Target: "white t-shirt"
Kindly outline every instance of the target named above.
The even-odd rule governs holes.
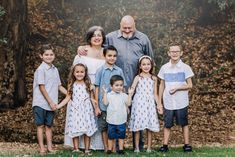
[[[107,94],[108,105],[107,110],[107,115],[106,119],[107,123],[111,124],[118,125],[125,123],[127,120],[127,106],[126,106],[128,99],[128,95],[124,93],[116,93],[112,91]]]
[[[188,95],[188,91],[186,90],[182,91],[178,91],[175,93],[171,95],[169,92],[172,88],[174,88],[178,86],[186,85],[186,79],[187,79],[194,76],[194,73],[193,73],[191,68],[180,60],[176,65],[174,65],[170,62],[167,63],[162,66],[158,74],[158,77],[163,80],[165,81],[165,88],[163,94],[163,102],[164,108],[165,108],[169,110],[175,110],[184,108],[184,107],[188,106],[189,102]]]

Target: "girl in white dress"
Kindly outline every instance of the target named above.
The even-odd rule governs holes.
[[[67,108],[66,120],[65,131],[65,135],[66,135],[72,138],[73,143],[74,151],[78,151],[79,146],[79,139],[78,141],[79,136],[84,135],[85,151],[85,153],[89,153],[90,139],[90,138],[97,130],[97,124],[95,120],[95,116],[93,107],[95,108],[94,94],[92,90],[90,79],[87,72],[87,67],[80,63],[72,67],[69,76],[68,89],[68,93],[66,97],[57,107],[58,109],[62,107],[70,101]],[[94,104],[93,106],[91,105]]]
[[[133,98],[131,112],[131,116],[129,125],[130,131],[133,131],[135,135],[135,149],[134,151],[138,153],[139,151],[139,131],[147,129],[147,152],[151,152],[152,137],[152,133],[154,132],[158,132],[159,130],[159,123],[157,115],[156,107],[157,97],[158,99],[157,90],[157,77],[152,74],[153,67],[154,63],[150,57],[145,55],[145,56],[140,57],[139,62],[138,74],[134,79],[132,86],[131,85],[132,90],[135,90],[135,94]],[[160,109],[159,112],[161,112]]]
[[[105,62],[103,55],[103,46],[105,39],[105,34],[103,28],[99,26],[93,26],[88,29],[86,36],[86,41],[88,45],[84,46],[81,46],[77,49],[83,49],[84,52],[86,52],[83,56],[79,55],[76,55],[74,59],[73,64],[74,65],[78,63],[82,63],[87,66],[88,70],[88,74],[91,80],[91,84],[94,84],[96,72]],[[104,148],[101,133],[98,129],[93,136],[92,135],[91,140],[90,149],[97,150],[103,150]],[[65,136],[65,145],[70,145],[71,141],[71,139],[67,136]],[[80,148],[84,148],[84,143],[83,138],[81,138],[80,143]],[[97,117],[101,112],[98,107],[96,114]]]

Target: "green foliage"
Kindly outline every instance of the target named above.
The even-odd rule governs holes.
[[[213,3],[217,5],[219,5],[217,6],[221,9],[219,10],[226,10],[226,9],[231,7],[235,5],[235,0],[208,0],[209,3]]]
[[[0,8],[0,17],[4,15],[5,13],[5,11],[3,7],[1,5]]]
[[[5,11],[3,7],[1,5],[0,8],[0,20],[2,15],[3,16],[5,13]],[[4,43],[5,45],[7,43],[7,39],[5,38],[0,37],[0,44]]]
[[[0,45],[1,43],[6,44],[7,42],[7,38],[1,38],[0,41]]]

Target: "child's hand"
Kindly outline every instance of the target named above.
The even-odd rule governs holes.
[[[158,106],[157,104],[157,110],[159,114],[163,114],[163,107],[160,103]]]
[[[175,88],[172,89],[168,92],[172,95],[178,90]]]
[[[61,108],[60,105],[56,105],[56,108],[57,110]]]
[[[50,105],[50,106],[52,110],[53,111],[54,111],[58,108],[56,107],[57,105],[53,103],[51,104]]]
[[[105,86],[105,84],[102,88],[103,92],[106,93],[108,92],[108,90]]]
[[[99,117],[97,116],[101,115],[101,111],[98,106],[97,108],[96,106],[95,111],[95,116]]]
[[[134,88],[132,87],[131,86],[128,90],[128,94],[130,94],[132,96],[134,93]]]

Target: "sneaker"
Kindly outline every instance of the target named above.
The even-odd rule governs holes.
[[[168,146],[162,146],[161,148],[160,146],[159,152],[160,152],[164,153],[169,151]]]
[[[186,152],[192,152],[192,146],[186,144],[186,145],[183,146],[183,151]]]
[[[121,155],[124,155],[125,154],[124,150],[119,150],[117,153]]]
[[[151,148],[147,148],[146,152],[149,153],[153,152],[152,151]]]
[[[141,151],[139,149],[135,149],[134,151],[135,153],[139,153]]]

